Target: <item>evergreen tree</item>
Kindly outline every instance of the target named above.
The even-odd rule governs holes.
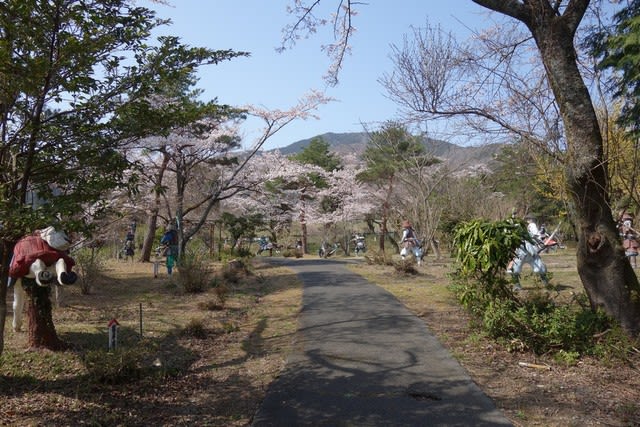
[[[329,172],[336,170],[342,169],[342,165],[340,160],[335,153],[329,152],[330,144],[321,137],[314,137],[309,143],[301,152],[293,156],[292,159],[301,163],[312,164],[320,167]]]
[[[628,5],[615,15],[613,28],[608,33],[602,32],[595,34],[590,40],[594,53],[601,58],[600,67],[618,71],[618,76],[614,78],[614,86],[615,96],[624,101],[624,106],[619,119],[623,126],[631,130],[637,137],[640,133],[640,125],[637,119],[640,113],[640,0],[632,0]]]
[[[136,6],[134,0],[55,0],[43,2],[16,0],[0,2],[0,139],[0,215],[3,225],[0,230],[1,283],[7,283],[7,268],[14,243],[20,236],[47,225],[60,225],[69,230],[86,230],[84,209],[90,205],[93,218],[103,212],[107,204],[105,194],[117,188],[135,190],[137,175],[124,173],[130,166],[123,150],[133,142],[150,135],[165,134],[176,124],[175,105],[165,110],[155,104],[158,90],[203,64],[213,64],[240,54],[229,51],[217,51],[182,46],[175,37],[165,37],[153,45],[146,42],[154,28],[168,22],[157,19],[151,10]],[[51,306],[36,311],[33,318],[46,327],[38,328],[48,337],[30,337],[30,343],[51,348],[61,347],[52,322],[46,323]],[[2,351],[6,308],[3,303],[0,307],[0,351]],[[0,286],[0,300],[5,301],[7,286]],[[37,198],[44,201],[36,210],[30,201]]]
[[[399,175],[413,167],[428,164],[434,161],[431,157],[426,155],[426,151],[419,137],[412,136],[402,125],[392,122],[388,122],[378,131],[371,134],[363,155],[367,167],[357,175],[358,181],[375,185],[380,191],[382,195],[381,205],[379,210],[381,219],[380,223],[381,227],[380,250],[384,252],[384,241],[388,231],[388,223],[391,207],[390,202],[399,179]]]

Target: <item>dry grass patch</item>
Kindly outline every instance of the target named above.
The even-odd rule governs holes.
[[[222,307],[213,288],[198,294],[186,294],[167,276],[153,279],[151,264],[113,262],[109,264],[90,295],[81,295],[77,287],[70,287],[66,296],[66,307],[54,310],[54,320],[59,337],[72,345],[72,350],[57,353],[45,352],[25,352],[25,334],[11,331],[9,318],[6,325],[5,348],[0,367],[0,393],[3,397],[0,414],[3,425],[125,425],[129,426],[178,425],[238,426],[249,424],[269,384],[282,369],[296,329],[302,291],[296,277],[285,269],[257,265],[252,274],[231,285]],[[114,317],[120,323],[118,352],[107,353],[108,336],[107,323]],[[124,375],[116,381],[102,380],[95,363],[104,365]],[[140,337],[140,313],[142,313],[142,337]],[[117,378],[114,372],[106,372],[109,378]]]

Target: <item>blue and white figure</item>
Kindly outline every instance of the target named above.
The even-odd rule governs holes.
[[[416,261],[419,266],[421,266],[423,261],[424,255],[421,242],[418,238],[416,233],[411,224],[408,220],[404,220],[402,224],[403,228],[403,233],[401,241],[402,248],[400,254],[402,259],[405,260],[408,254],[412,254]]]

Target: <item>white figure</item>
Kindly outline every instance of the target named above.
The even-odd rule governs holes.
[[[56,231],[52,226],[21,238],[15,245],[9,271],[9,284],[14,286],[13,314],[13,330],[17,331],[21,330],[24,305],[26,294],[23,287],[22,278],[34,279],[38,286],[45,286],[54,285],[57,302],[60,306],[62,297],[60,286],[76,283],[77,275],[71,271],[76,262],[65,252],[70,246],[70,241],[64,232]]]
[[[401,241],[402,247],[400,254],[403,261],[409,253],[412,253],[418,265],[421,267],[424,255],[421,244],[414,229],[409,221],[405,220],[402,224],[403,228],[403,233]]]
[[[549,284],[548,279],[546,275],[547,269],[540,255],[540,249],[538,245],[526,240],[516,251],[515,257],[507,271],[511,274],[514,284],[514,289],[518,290],[522,289],[520,282],[520,275],[525,264],[529,264],[534,273],[538,274],[545,285]],[[534,218],[529,216],[525,218],[528,223],[527,230],[534,241],[538,242],[540,233]]]

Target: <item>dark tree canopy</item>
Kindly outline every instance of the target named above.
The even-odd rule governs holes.
[[[613,27],[605,31],[596,34],[589,40],[594,53],[601,59],[600,64],[602,68],[613,70],[617,72],[613,77],[612,88],[615,96],[623,101],[624,105],[619,119],[621,124],[628,129],[637,137],[640,133],[640,125],[638,121],[640,113],[640,0],[632,0],[628,5],[615,15]]]
[[[321,137],[314,137],[309,143],[300,153],[292,156],[292,159],[301,163],[317,165],[328,172],[341,169],[342,165],[340,160],[335,153],[330,152],[330,144]]]
[[[130,165],[123,149],[141,138],[165,133],[183,119],[183,115],[158,107],[163,88],[185,81],[182,77],[201,65],[213,64],[244,54],[227,50],[219,51],[183,46],[175,36],[148,42],[153,29],[168,22],[156,18],[155,13],[131,0],[59,0],[43,1],[5,0],[0,5],[0,178],[0,257],[3,267],[0,281],[6,283],[6,266],[16,239],[35,229],[60,223],[68,230],[88,230],[89,219],[98,217],[108,205],[106,194],[116,189],[135,190],[137,176],[129,172]],[[6,307],[0,305],[0,331],[3,331]],[[6,286],[0,286],[0,300],[5,301]]]

